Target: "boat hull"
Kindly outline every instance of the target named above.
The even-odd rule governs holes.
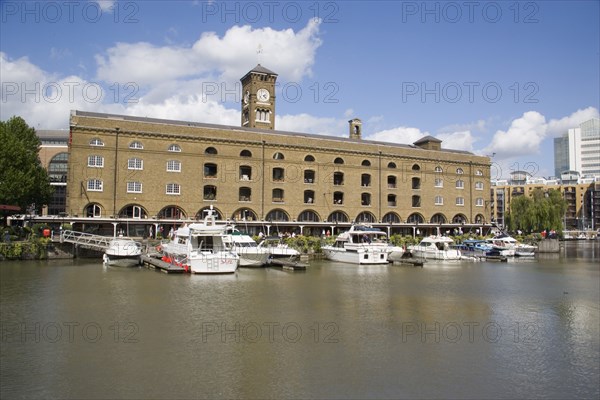
[[[328,260],[346,263],[365,265],[388,264],[388,252],[381,250],[366,250],[360,249],[356,251],[347,251],[346,249],[330,247],[323,247],[322,250]]]
[[[462,255],[460,251],[451,249],[447,250],[432,251],[428,248],[423,249],[416,246],[411,249],[411,254],[416,258],[428,259],[437,260],[460,260]]]

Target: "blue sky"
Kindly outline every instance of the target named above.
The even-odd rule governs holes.
[[[443,146],[493,156],[492,178],[505,177],[515,169],[525,169],[537,176],[553,176],[553,138],[589,118],[598,117],[600,94],[600,10],[598,1],[481,1],[465,2],[405,1],[291,2],[121,1],[43,2],[1,1],[0,41],[1,119],[20,114],[37,129],[67,129],[71,109],[239,125],[239,78],[258,63],[278,73],[276,129],[340,136],[347,136],[349,118],[363,119],[363,138],[410,144],[428,133],[443,140]]]

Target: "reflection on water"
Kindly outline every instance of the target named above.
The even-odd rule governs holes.
[[[303,274],[275,269],[241,269],[236,274],[212,276],[168,275],[139,268],[104,268],[100,262],[81,260],[62,262],[5,262],[0,264],[0,314],[2,322],[0,398],[394,398],[583,398],[599,396],[599,319],[600,288],[598,243],[566,243],[562,254],[542,255],[535,259],[516,259],[506,263],[451,262],[426,264],[423,269],[410,266],[359,266],[315,260]]]

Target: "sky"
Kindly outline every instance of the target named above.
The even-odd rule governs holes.
[[[348,120],[359,117],[363,123],[363,139],[409,144],[429,134],[442,140],[442,147],[467,151],[491,157],[493,179],[507,178],[514,170],[526,170],[536,177],[554,176],[553,139],[600,113],[600,1],[290,1],[221,2],[217,1],[1,1],[0,35],[1,120],[17,115],[37,129],[68,129],[70,109],[240,126],[241,77],[259,63],[278,74],[276,97],[276,130],[348,137]]]

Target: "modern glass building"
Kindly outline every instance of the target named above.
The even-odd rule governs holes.
[[[555,176],[559,177],[566,170],[577,171],[584,177],[600,177],[600,119],[594,118],[580,124],[577,128],[569,129],[567,133],[560,137],[554,139],[555,169]]]

